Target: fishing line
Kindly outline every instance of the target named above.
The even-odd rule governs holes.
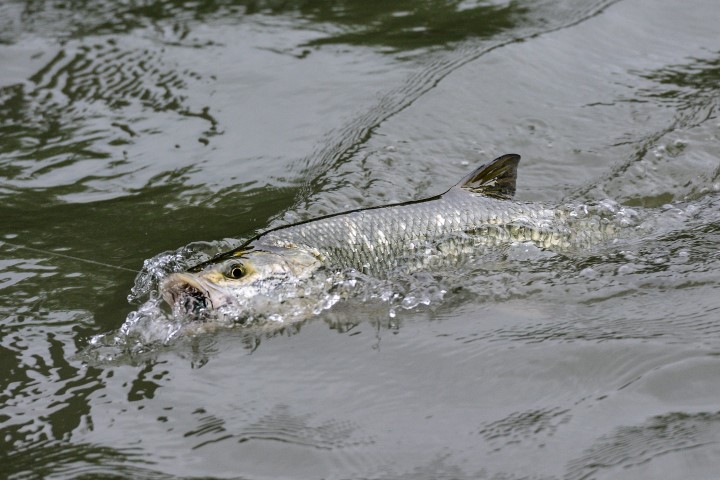
[[[47,255],[57,257],[75,260],[80,262],[102,266],[118,270],[129,271],[135,273],[139,271],[128,268],[109,264],[97,261],[82,258],[70,255],[48,251],[11,243],[4,240],[0,240],[0,243],[13,247]]]

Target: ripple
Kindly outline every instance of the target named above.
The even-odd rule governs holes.
[[[393,196],[390,200],[406,200],[420,194],[432,193],[424,189],[427,185],[416,180],[414,175],[406,176],[400,184],[395,173],[379,180],[378,176],[388,171],[387,166],[392,163],[401,145],[388,142],[384,135],[372,135],[380,126],[407,109],[435,88],[447,77],[474,61],[498,49],[512,44],[523,38],[527,39],[573,26],[594,17],[616,1],[575,2],[570,9],[550,3],[542,3],[513,17],[513,8],[503,12],[515,21],[512,36],[504,35],[504,30],[492,28],[489,38],[475,38],[461,42],[450,51],[432,54],[423,62],[424,66],[408,76],[401,85],[383,94],[377,103],[342,126],[329,132],[319,146],[299,163],[305,183],[297,195],[297,207],[278,221],[286,223],[297,218],[305,219],[335,211],[337,195],[342,192],[343,204],[351,208],[371,206],[365,200],[383,198],[390,192]],[[417,169],[418,158],[412,158],[411,169]],[[381,144],[374,147],[373,142],[379,137]],[[359,203],[346,204],[349,198]]]
[[[40,476],[63,476],[75,478],[80,478],[86,475],[127,475],[133,478],[171,478],[167,476],[159,476],[147,467],[154,462],[139,448],[122,448],[118,449],[101,445],[82,443],[75,443],[46,440],[22,447],[17,446],[5,457],[2,472],[8,478],[18,479],[23,478],[36,478]]]
[[[318,424],[313,424],[311,414],[299,415],[294,415],[288,405],[276,405],[268,414],[259,418],[253,423],[243,427],[236,437],[241,442],[263,440],[280,442],[326,450],[373,443],[368,440],[355,438],[359,426],[347,421],[328,420]]]
[[[720,442],[720,414],[708,412],[696,413],[683,413],[679,412],[656,416],[638,425],[617,428],[613,433],[601,437],[579,458],[569,463],[567,473],[564,477],[569,480],[611,475],[605,478],[632,478],[632,468],[642,465],[646,472],[661,457],[676,454],[681,454],[688,451],[710,449],[706,454],[708,459],[715,453]]]
[[[41,190],[52,189],[67,196],[76,195],[80,188],[87,193],[100,178],[111,184],[142,169],[127,160],[121,148],[141,134],[149,134],[138,122],[147,116],[141,111],[167,112],[172,111],[184,116],[192,115],[205,118],[211,131],[216,121],[206,112],[194,112],[188,107],[185,92],[188,82],[202,80],[198,74],[168,63],[161,50],[142,40],[110,40],[71,42],[58,51],[50,60],[24,83],[0,88],[0,134],[3,138],[0,148],[0,173],[6,180],[5,193],[31,189]]]
[[[626,102],[644,102],[651,98],[653,104],[664,104],[672,109],[673,115],[669,123],[660,129],[629,140],[635,150],[627,159],[615,165],[608,174],[591,185],[578,190],[571,196],[586,198],[590,195],[611,196],[624,204],[655,207],[677,201],[695,199],[714,191],[719,172],[717,162],[720,151],[717,147],[717,134],[715,123],[719,87],[717,80],[720,62],[716,53],[713,57],[693,58],[683,64],[668,65],[649,71],[635,70],[630,73],[652,82],[651,86],[638,87],[633,97]]]
[[[557,407],[551,407],[513,413],[502,419],[484,425],[479,433],[486,441],[493,445],[508,445],[517,443],[527,440],[537,441],[538,437],[548,437],[554,435],[560,426],[570,421],[571,417],[570,410]]]

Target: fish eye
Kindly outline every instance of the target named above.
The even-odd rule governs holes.
[[[238,264],[235,264],[230,267],[227,276],[234,279],[239,279],[245,275],[245,271],[242,265]]]

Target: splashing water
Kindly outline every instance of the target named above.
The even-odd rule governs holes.
[[[584,285],[601,284],[597,277],[608,270],[600,266],[577,267],[587,263],[587,257],[607,247],[620,251],[622,237],[618,235],[611,241],[587,250],[559,253],[541,248],[531,242],[515,242],[498,245],[478,245],[473,252],[460,255],[449,262],[430,263],[421,271],[411,271],[401,266],[385,279],[374,278],[355,270],[333,272],[321,269],[308,279],[288,281],[250,299],[241,308],[228,306],[213,310],[201,309],[190,314],[180,306],[168,307],[159,293],[159,284],[171,273],[180,272],[240,245],[241,241],[230,239],[214,242],[195,242],[174,251],[165,252],[145,261],[128,298],[131,303],[138,303],[139,307],[127,316],[124,323],[116,332],[97,335],[90,340],[89,347],[96,357],[107,360],[122,354],[139,354],[172,343],[178,339],[240,326],[264,333],[274,332],[317,316],[342,301],[385,304],[388,318],[395,318],[400,311],[421,307],[431,308],[442,303],[449,291],[457,294],[464,291],[478,299],[499,300],[530,295],[544,289],[536,285],[562,283],[569,292],[575,288],[579,278]],[[566,207],[569,216],[585,224],[598,223],[617,233],[645,231],[658,226],[634,210],[609,200],[595,204]],[[425,257],[443,259],[442,245],[468,234],[453,234],[436,244],[427,243],[424,250]],[[682,217],[679,207],[669,207],[660,212],[666,216]],[[601,260],[607,263],[614,255],[602,255]],[[417,259],[409,256],[404,263],[413,264]]]

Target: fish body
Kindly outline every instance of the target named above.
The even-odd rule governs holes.
[[[418,202],[355,211],[270,231],[256,239],[250,246],[268,246],[304,249],[314,253],[323,263],[334,269],[355,269],[371,276],[385,278],[392,272],[416,269],[422,265],[424,252],[438,246],[442,251],[441,256],[451,257],[470,252],[477,246],[532,241],[542,248],[567,248],[582,245],[604,237],[607,232],[596,230],[592,235],[574,230],[569,212],[558,209],[550,209],[538,204],[511,202],[453,188],[444,195]],[[413,264],[404,269],[403,261]]]
[[[355,270],[376,278],[388,278],[395,274],[433,268],[439,265],[452,265],[481,247],[521,242],[532,242],[542,249],[582,248],[609,238],[615,231],[615,224],[602,216],[585,215],[582,210],[572,206],[550,208],[541,204],[513,202],[519,155],[509,154],[500,157],[477,169],[443,194],[419,201],[355,210],[269,230],[231,251],[224,253],[185,272],[170,275],[160,288],[167,302],[186,311],[227,307],[242,309],[250,298],[271,295],[274,291],[285,288],[284,296],[292,295],[286,286],[311,279],[316,272]]]

